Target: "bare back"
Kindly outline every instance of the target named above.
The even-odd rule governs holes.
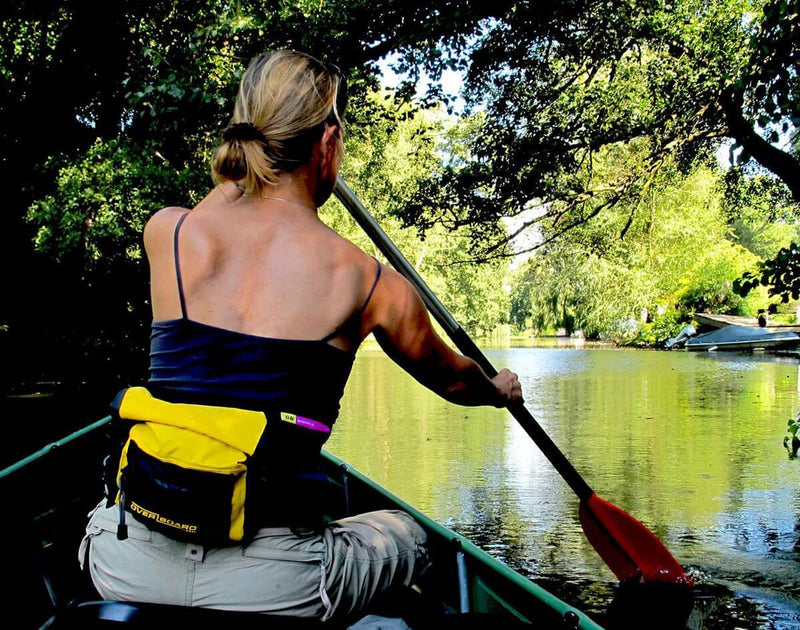
[[[352,319],[366,300],[376,276],[376,263],[353,245],[330,230],[309,210],[282,204],[268,204],[259,199],[243,198],[229,204],[208,204],[191,211],[181,223],[177,244],[179,265],[186,311],[182,314],[175,262],[174,234],[179,221],[188,211],[180,208],[166,208],[152,218],[145,231],[145,243],[151,270],[151,292],[154,320],[159,321],[184,317],[204,324],[247,334],[273,338],[312,340],[323,339]],[[354,349],[368,331],[358,322],[330,340],[331,344],[344,350]]]

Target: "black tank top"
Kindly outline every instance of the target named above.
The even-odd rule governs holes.
[[[346,322],[321,340],[297,340],[262,337],[216,327],[191,320],[187,316],[179,259],[179,232],[188,212],[177,223],[174,235],[174,256],[182,318],[152,322],[149,389],[158,397],[174,402],[185,402],[260,410],[267,413],[286,412],[312,419],[328,428],[328,433],[281,422],[270,422],[258,455],[265,481],[263,526],[303,524],[318,518],[319,485],[324,479],[319,469],[320,451],[338,415],[340,400],[354,360],[354,352],[347,352],[329,344],[329,340],[344,333],[351,326],[360,325],[361,315],[369,302],[379,279],[381,268],[378,261],[375,279],[361,307]]]

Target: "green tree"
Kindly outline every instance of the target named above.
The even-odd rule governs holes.
[[[506,235],[496,229],[498,217],[520,216],[532,201],[548,208],[531,225],[550,223],[555,238],[616,205],[640,198],[653,174],[668,163],[691,164],[695,156],[727,139],[742,149],[738,160],[752,159],[773,173],[798,201],[800,197],[800,167],[794,143],[785,144],[786,135],[796,134],[798,77],[796,71],[800,39],[797,35],[799,0],[727,0],[711,3],[698,0],[673,0],[669,2],[613,0],[609,2],[516,3],[501,18],[487,22],[479,38],[462,51],[469,63],[466,92],[468,104],[485,112],[485,126],[472,144],[470,161],[452,166],[422,188],[403,214],[405,221],[425,226],[435,222],[472,225],[476,232],[476,255],[509,255],[502,245]],[[605,148],[633,141],[646,142],[646,156],[612,178],[593,178],[594,167]],[[455,220],[450,216],[454,207],[461,210]],[[496,244],[487,246],[486,237],[492,237]]]
[[[664,163],[687,167],[706,146],[728,137],[742,146],[741,160],[750,156],[778,176],[796,199],[797,125],[797,0],[752,0],[643,2],[563,0],[546,6],[528,1],[481,3],[352,0],[344,4],[306,0],[276,3],[177,0],[167,3],[102,3],[97,0],[11,2],[0,7],[0,163],[8,211],[0,219],[0,264],[8,271],[10,299],[0,307],[0,343],[5,351],[21,357],[18,374],[37,371],[41,357],[59,353],[56,343],[39,332],[53,326],[53,305],[71,304],[58,312],[70,337],[93,336],[93,311],[109,299],[87,275],[84,256],[52,258],[32,253],[32,228],[23,219],[32,204],[41,211],[64,191],[59,173],[116,140],[134,165],[149,157],[177,178],[169,202],[190,206],[203,186],[182,181],[178,173],[204,173],[209,150],[228,117],[236,79],[250,57],[268,48],[286,46],[304,49],[349,69],[352,126],[375,139],[389,110],[372,105],[366,95],[378,85],[379,59],[396,52],[396,69],[408,72],[408,80],[396,91],[396,104],[411,96],[424,71],[430,81],[426,102],[442,100],[441,75],[446,68],[468,70],[466,98],[476,114],[459,150],[451,149],[444,166],[402,191],[403,204],[386,208],[408,224],[470,230],[474,240],[463,256],[506,256],[512,251],[501,244],[509,237],[498,217],[520,215],[534,202],[548,210],[530,226],[550,224],[553,238],[617,205],[632,210]],[[615,178],[594,177],[592,169],[608,146],[642,141],[647,157],[631,166],[618,165]],[[123,294],[126,289],[108,282],[104,290]],[[125,296],[115,295],[109,302],[124,305]]]
[[[424,232],[422,239],[412,230],[404,229],[397,216],[421,181],[442,170],[447,162],[458,158],[478,124],[474,118],[459,119],[439,109],[419,110],[407,104],[395,109],[392,92],[372,92],[366,98],[367,106],[379,113],[371,126],[353,130],[347,137],[347,155],[342,174],[385,230],[463,327],[472,334],[485,335],[507,320],[509,299],[504,287],[508,270],[508,261],[496,260],[481,264],[466,264],[462,261],[463,253],[469,246],[469,235],[466,229],[452,231],[436,225]],[[323,217],[334,229],[378,257],[378,251],[339,203],[324,206]]]
[[[422,45],[427,50],[447,36],[465,37],[475,32],[481,20],[501,8],[447,3],[354,0],[346,4],[314,1],[272,2],[193,0],[153,3],[76,0],[29,2],[13,0],[0,6],[0,180],[4,184],[6,212],[0,218],[0,264],[6,272],[7,292],[13,298],[0,303],[0,345],[5,355],[19,357],[13,379],[39,378],[46,372],[86,379],[89,373],[81,367],[89,339],[98,339],[101,330],[114,332],[113,325],[98,326],[98,319],[116,317],[134,298],[126,281],[103,280],[105,261],[66,252],[81,240],[68,238],[64,229],[83,203],[87,215],[105,216],[111,229],[138,221],[148,199],[125,200],[115,211],[132,215],[127,219],[110,219],[103,208],[112,208],[119,190],[99,190],[95,185],[128,186],[101,173],[114,164],[141,170],[141,188],[151,185],[143,175],[154,174],[153,190],[169,189],[151,211],[164,204],[192,205],[205,191],[208,153],[229,116],[237,78],[251,57],[268,49],[288,46],[308,51],[348,69],[352,98],[349,118],[354,129],[371,126],[376,115],[363,98],[379,82],[378,60],[390,52]],[[131,361],[116,361],[92,372],[96,376],[116,379]],[[131,357],[148,340],[141,326],[126,347]],[[101,222],[75,229],[99,244]],[[49,221],[48,231],[41,233],[36,217]],[[119,340],[116,332],[104,342],[109,348]],[[66,203],[64,222],[58,218],[61,202]],[[42,252],[33,252],[33,238],[37,238]],[[77,164],[91,170],[81,178]],[[119,320],[120,328],[132,320],[126,316]],[[115,163],[114,150],[125,154]],[[67,250],[53,255],[62,244]]]
[[[780,249],[788,244],[797,236],[800,223],[800,206],[792,200],[786,188],[769,175],[762,173],[750,173],[742,166],[733,166],[725,171],[721,182],[723,198],[723,209],[736,241],[763,259],[773,258]]]
[[[733,281],[759,257],[738,242],[732,230],[724,199],[723,174],[712,164],[699,162],[685,175],[673,160],[651,179],[633,208],[629,202],[622,202],[544,245],[536,251],[515,286],[515,305],[519,294],[528,296],[526,307],[531,314],[534,327],[551,330],[558,327],[582,328],[588,336],[605,336],[621,339],[633,337],[642,322],[642,314],[651,321],[664,315],[671,323],[667,326],[659,325],[661,339],[649,339],[653,343],[674,335],[682,324],[688,323],[695,311],[711,311],[719,313],[748,313],[754,307],[733,292]],[[624,150],[605,151],[593,170],[613,176],[620,163],[629,165],[646,155],[645,147],[635,149],[630,145]],[[545,225],[541,228],[541,240],[547,241],[549,233]],[[751,209],[742,207],[739,215],[748,215]],[[785,235],[784,245],[791,236]]]
[[[83,356],[79,374],[107,370],[110,358],[120,371],[143,369],[143,363],[132,358],[145,355],[149,319],[148,286],[141,245],[142,228],[151,214],[164,205],[189,205],[200,198],[208,184],[208,173],[188,165],[178,172],[161,154],[157,143],[143,145],[131,140],[97,140],[80,160],[63,165],[58,172],[55,192],[34,202],[28,210],[29,221],[38,227],[35,239],[37,250],[79,272],[84,295],[98,296],[92,302],[96,309],[82,334],[74,334],[67,354]],[[459,121],[440,112],[416,110],[408,104],[397,110],[391,92],[369,92],[364,105],[379,113],[373,125],[346,133],[347,155],[343,172],[395,240],[426,277],[467,329],[478,334],[489,332],[506,317],[506,296],[502,287],[506,262],[498,261],[479,267],[458,264],[459,244],[466,244],[467,237],[440,229],[429,232],[424,242],[417,239],[413,230],[403,230],[392,214],[419,179],[442,167],[442,152],[446,152],[447,138]],[[324,207],[323,218],[335,229],[377,256],[377,248],[369,242],[341,205],[331,202]]]

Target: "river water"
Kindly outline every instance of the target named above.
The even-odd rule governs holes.
[[[695,607],[685,626],[691,629],[800,629],[800,460],[791,460],[782,445],[787,423],[798,411],[798,361],[763,355],[688,353],[564,346],[486,350],[492,363],[519,373],[527,406],[597,494],[639,519],[660,538],[697,584]],[[506,410],[457,407],[428,392],[378,350],[360,351],[328,449],[433,518],[464,535],[496,557],[603,621],[604,612],[614,597],[616,580],[584,538],[573,493]]]

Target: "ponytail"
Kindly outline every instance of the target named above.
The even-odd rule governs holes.
[[[212,174],[215,182],[243,181],[246,193],[253,194],[279,182],[280,174],[291,172],[307,163],[310,159],[314,144],[321,137],[325,123],[342,125],[336,102],[344,97],[339,92],[343,83],[337,73],[312,57],[298,52],[285,50],[258,57],[252,61],[242,78],[231,125],[226,129],[212,161]]]

